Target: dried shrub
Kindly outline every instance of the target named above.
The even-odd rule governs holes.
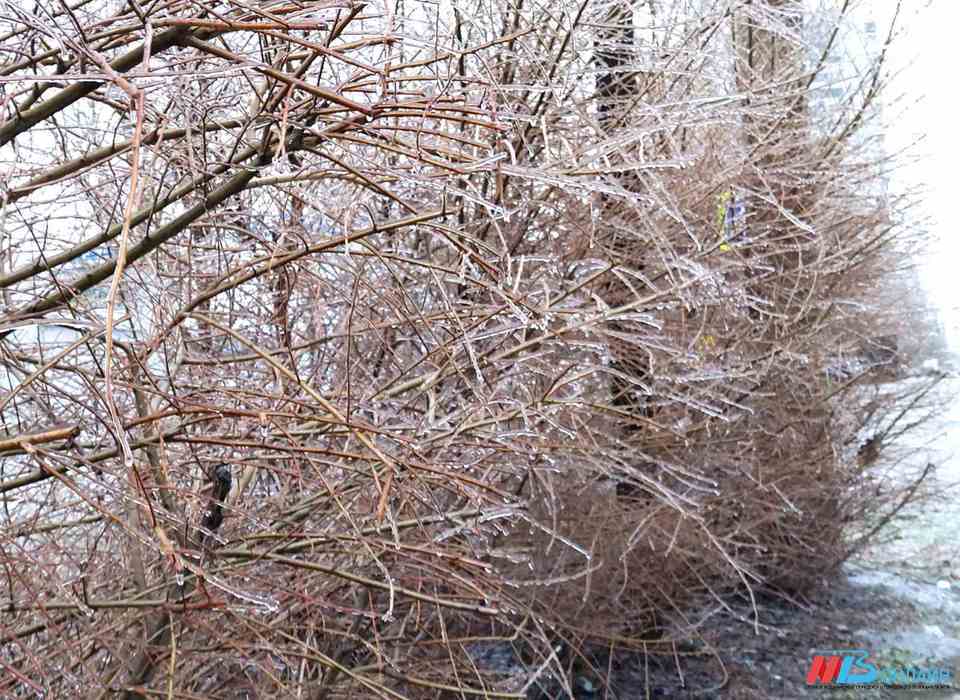
[[[846,18],[825,16],[809,27],[798,1],[657,3],[656,14],[614,0],[594,4],[304,5],[37,5],[2,22],[3,123],[2,362],[3,607],[0,690],[7,694],[239,697],[503,697],[570,692],[574,669],[590,665],[599,683],[608,682],[592,647],[674,656],[686,613],[707,596],[717,601],[809,591],[868,539],[912,490],[904,482],[874,490],[857,442],[876,415],[904,402],[895,392],[868,397],[877,373],[830,374],[864,340],[893,332],[869,290],[889,267],[900,201],[873,193],[888,163],[864,139],[882,84],[882,52],[844,109],[823,111],[818,80]]]

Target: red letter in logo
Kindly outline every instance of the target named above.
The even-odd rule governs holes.
[[[806,681],[808,685],[812,685],[818,682],[825,684],[832,683],[837,677],[839,673],[842,661],[842,657],[833,655],[826,657],[822,655],[814,655],[810,668],[808,672]]]

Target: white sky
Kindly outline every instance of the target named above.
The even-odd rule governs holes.
[[[930,216],[930,231],[934,236],[929,255],[924,261],[922,279],[931,296],[931,301],[940,307],[951,349],[960,352],[960,237],[957,230],[960,219],[960,97],[960,35],[956,32],[960,22],[960,3],[956,0],[903,0],[904,36],[893,47],[891,67],[901,68],[888,95],[903,94],[904,102],[888,110],[887,118],[892,122],[887,134],[887,144],[892,148],[902,147],[919,138],[923,139],[916,151],[922,158],[903,167],[894,177],[892,188],[925,186],[917,217]],[[894,6],[894,0],[863,0],[866,6]]]

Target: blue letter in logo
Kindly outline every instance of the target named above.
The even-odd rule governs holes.
[[[843,650],[844,658],[836,684],[870,684],[875,682],[878,676],[878,671],[875,665],[866,661],[869,655],[867,650]]]

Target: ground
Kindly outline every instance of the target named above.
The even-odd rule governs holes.
[[[833,649],[866,649],[877,666],[940,667],[960,671],[960,575],[930,580],[898,572],[855,565],[847,568],[842,579],[831,584],[806,608],[772,599],[759,601],[762,624],[758,635],[751,621],[738,621],[727,615],[719,616],[703,629],[704,637],[726,661],[727,683],[718,688],[724,676],[717,662],[708,656],[688,657],[685,664],[686,686],[697,691],[686,691],[676,682],[676,673],[663,675],[663,685],[654,688],[650,696],[730,699],[791,698],[886,698],[915,697],[960,699],[960,688],[954,691],[854,690],[832,690],[806,686],[806,676],[814,651]],[[618,698],[643,698],[647,694],[624,684]]]

